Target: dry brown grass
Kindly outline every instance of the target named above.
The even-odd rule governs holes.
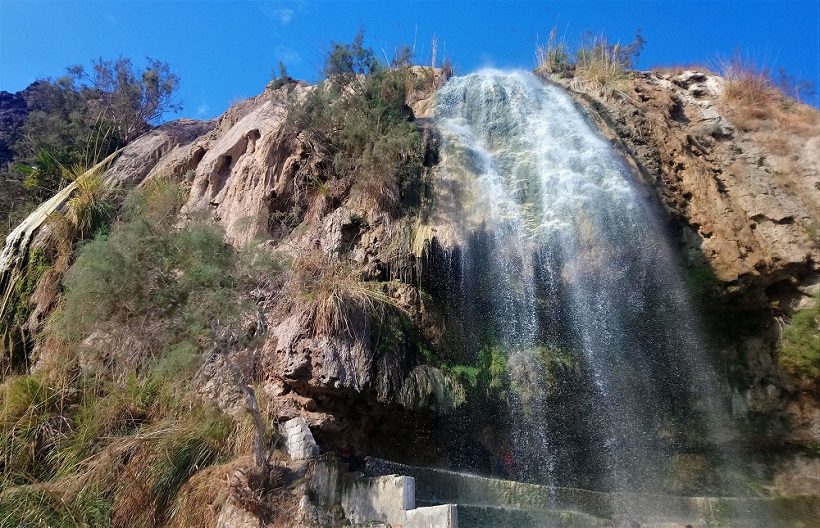
[[[290,311],[304,313],[315,335],[336,335],[344,333],[352,337],[356,335],[354,320],[361,317],[375,316],[380,317],[386,307],[396,307],[395,301],[385,294],[381,285],[377,282],[363,280],[362,273],[350,263],[340,261],[319,251],[314,251],[294,259],[291,277],[286,286]]]
[[[786,136],[779,131],[759,131],[752,134],[752,139],[758,144],[764,147],[769,152],[776,155],[787,156],[793,152],[792,144]]]
[[[801,103],[786,95],[781,88],[774,83],[770,70],[764,66],[760,67],[752,60],[744,57],[737,50],[731,58],[718,61],[718,70],[725,79],[721,100],[730,108],[730,116],[734,125],[745,132],[776,128],[790,132],[804,138],[808,138],[817,134],[820,129],[820,114],[817,109]]]
[[[173,513],[167,525],[168,528],[184,528],[192,526],[215,526],[221,510],[230,493],[229,480],[232,473],[236,470],[243,467],[250,467],[254,464],[251,456],[245,456],[223,464],[211,466],[195,474],[179,491],[173,509]]]

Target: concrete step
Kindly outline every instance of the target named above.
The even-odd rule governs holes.
[[[606,525],[608,520],[574,512],[548,511],[528,511],[488,506],[457,505],[459,528],[600,528]]]
[[[493,506],[485,506],[458,504],[457,511],[459,528],[601,528],[610,525],[614,527],[629,526],[629,520],[617,521],[571,511],[547,510],[525,510]],[[707,524],[700,520],[656,520],[649,522],[639,523],[641,528],[706,528]],[[430,506],[431,504],[419,500],[418,506]]]

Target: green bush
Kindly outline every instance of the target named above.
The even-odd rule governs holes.
[[[781,368],[790,373],[807,380],[815,380],[820,379],[820,302],[816,299],[813,307],[797,311],[792,314],[791,324],[786,326],[783,330],[780,346],[779,361]]]
[[[176,213],[184,196],[176,185],[160,182],[136,191],[126,202],[124,220],[113,228],[110,234],[99,236],[82,247],[75,262],[64,277],[65,295],[64,309],[53,317],[49,328],[65,342],[78,344],[94,332],[104,336],[100,347],[110,365],[141,367],[151,358],[157,358],[156,368],[170,376],[182,379],[195,370],[206,349],[210,350],[217,336],[233,332],[238,335],[239,320],[247,309],[242,301],[243,293],[266,273],[277,273],[272,268],[267,271],[256,268],[262,259],[240,262],[240,253],[223,242],[223,234],[216,224],[202,220],[194,221],[183,227],[175,227]]]
[[[353,184],[387,210],[395,209],[400,200],[402,185],[419,178],[423,159],[421,131],[410,119],[405,102],[412,74],[407,66],[390,69],[383,66],[374,58],[372,50],[362,46],[363,35],[360,31],[353,44],[333,44],[323,71],[329,78],[305,95],[292,95],[288,110],[288,130],[293,137],[302,136],[317,158],[319,171],[306,177],[321,184],[316,188],[326,189],[331,198],[338,198]],[[328,180],[337,180],[342,184],[323,187]],[[339,189],[335,196],[332,189]]]

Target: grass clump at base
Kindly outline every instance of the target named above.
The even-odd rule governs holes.
[[[151,376],[141,379],[133,373],[124,384],[75,379],[73,385],[57,388],[47,378],[31,375],[9,379],[4,384],[0,423],[5,441],[0,444],[0,526],[39,526],[38,522],[47,521],[47,526],[158,526],[172,520],[177,513],[178,492],[192,477],[211,465],[233,459],[249,452],[254,430],[243,417],[231,418],[209,404],[201,402],[195,394],[178,383]],[[190,516],[197,505],[184,506]]]
[[[89,487],[66,503],[57,491],[24,489],[10,491],[0,494],[0,526],[19,527],[30,527],[69,528],[86,527],[103,528],[112,526],[110,515],[111,502],[94,487]]]

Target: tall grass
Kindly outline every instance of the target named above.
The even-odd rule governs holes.
[[[289,296],[291,310],[304,313],[315,335],[332,335],[345,334],[352,337],[357,337],[357,325],[361,325],[361,318],[375,317],[380,318],[386,308],[400,309],[393,300],[383,290],[382,285],[376,282],[363,280],[354,266],[325,256],[317,251],[294,259],[291,278],[286,286]]]
[[[564,37],[558,38],[557,33],[557,27],[553,27],[550,32],[547,42],[543,45],[536,43],[536,72],[541,74],[562,73],[570,63],[570,53],[566,43]]]
[[[134,373],[124,385],[76,379],[71,387],[54,388],[47,380],[31,375],[8,380],[3,386],[3,404],[0,420],[4,440],[0,445],[0,526],[54,526],[157,526],[175,517],[178,507],[177,494],[190,478],[209,466],[250,452],[254,428],[248,417],[230,418],[211,406],[201,402],[191,392],[181,393],[173,383],[156,377],[142,378]],[[44,424],[63,423],[57,434],[44,435]],[[188,515],[208,505],[186,504]]]
[[[774,84],[771,76],[771,72],[766,66],[758,66],[754,60],[743,56],[739,50],[735,50],[734,54],[726,59],[719,59],[717,63],[717,69],[725,80],[722,92],[722,99],[732,107],[740,121],[738,125],[743,129],[748,130],[753,128],[753,121],[772,118],[777,111],[782,99],[782,94]]]
[[[629,71],[637,60],[645,43],[639,29],[634,40],[628,44],[610,43],[605,35],[587,32],[582,35],[580,42],[572,53],[564,37],[558,37],[557,28],[553,26],[546,44],[536,44],[537,65],[535,71],[539,75],[571,78],[571,85],[575,90],[596,93],[608,97],[616,93],[622,93],[630,77]]]
[[[576,75],[572,85],[577,89],[596,92],[606,96],[623,91],[629,78],[627,68],[629,63],[625,59],[625,48],[618,43],[610,44],[606,36],[588,34],[579,48],[576,52]]]

